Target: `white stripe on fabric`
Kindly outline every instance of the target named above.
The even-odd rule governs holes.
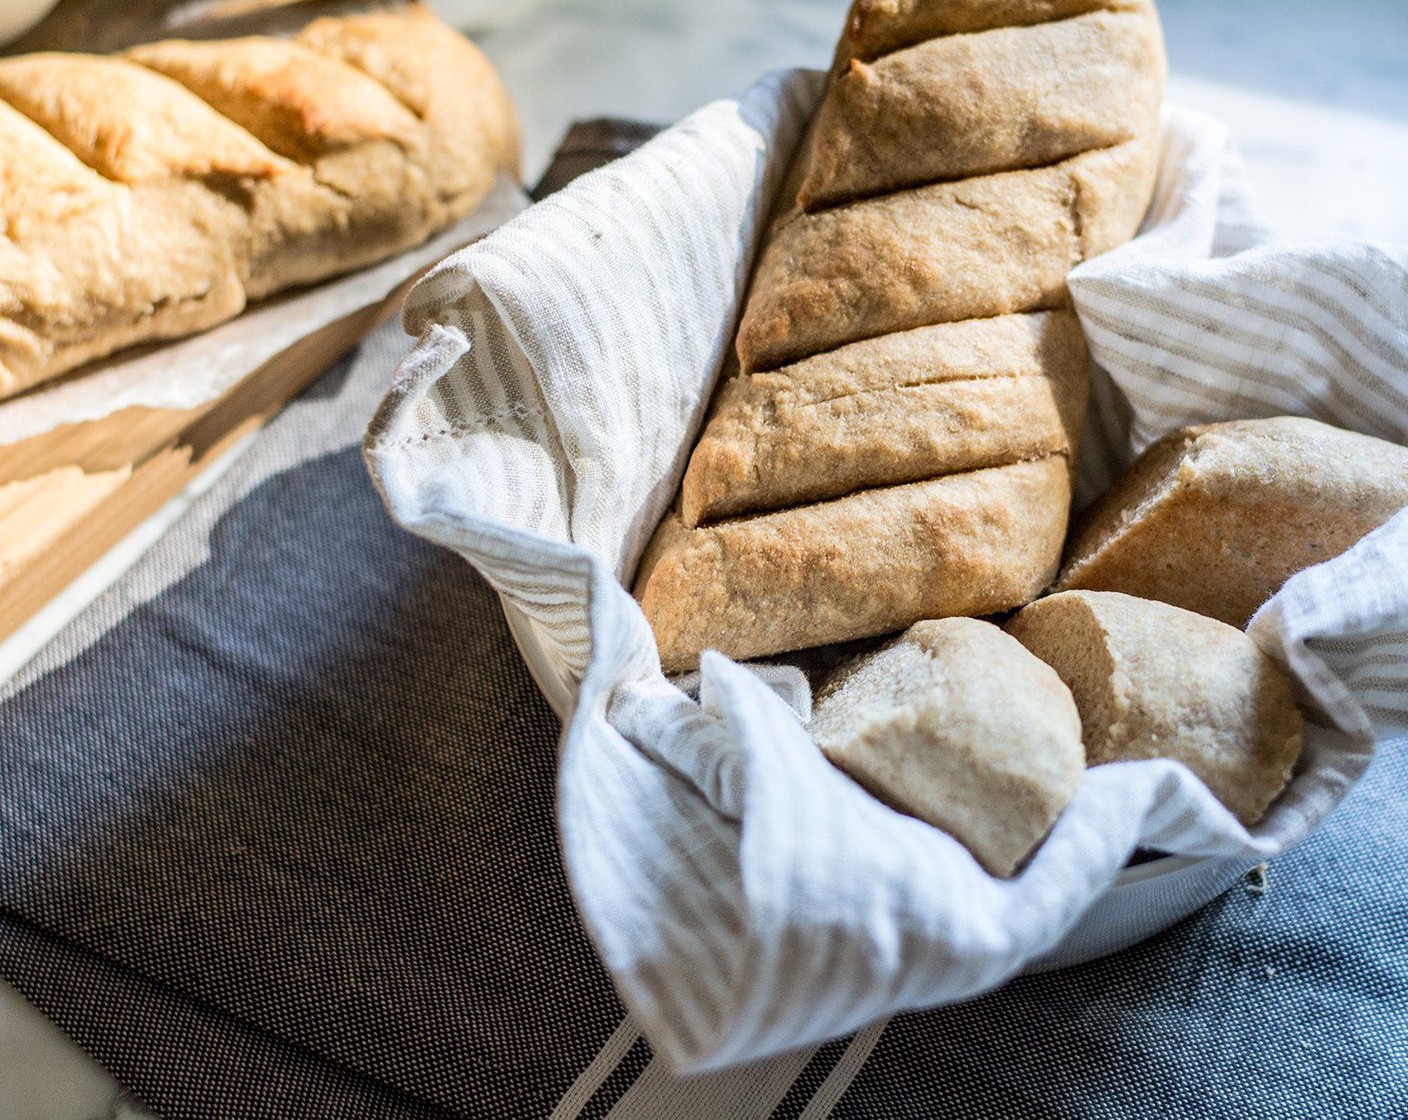
[[[722,1120],[727,1117],[742,1120],[763,1120],[776,1109],[812,1057],[814,1050],[806,1049],[757,1063],[720,1072],[683,1078],[676,1075],[657,1057],[652,1059],[646,1069],[608,1114],[609,1120]]]
[[[800,1115],[798,1120],[824,1120],[829,1117],[851,1083],[859,1073],[886,1029],[890,1019],[886,1018],[857,1032]]]
[[[639,1039],[641,1034],[628,1013],[601,1047],[597,1054],[568,1089],[549,1116],[549,1120],[574,1120]]]

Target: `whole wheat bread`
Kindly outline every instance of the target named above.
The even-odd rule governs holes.
[[[1008,623],[1007,632],[1055,670],[1072,692],[1081,717],[1088,765],[1138,759],[1169,758],[1187,765],[1244,826],[1254,826],[1289,779],[1302,743],[1302,722],[1287,675],[1239,629],[1180,608],[1114,592],[1075,591],[1051,595],[1024,608]]]
[[[1080,782],[1085,764],[1079,713],[1070,692],[1054,671],[994,625],[967,617],[919,621],[894,642],[844,667],[816,698],[810,730],[827,757],[891,807],[934,825],[958,839],[992,875],[1010,877],[1050,830]]]

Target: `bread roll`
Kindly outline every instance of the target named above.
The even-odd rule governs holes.
[[[1080,719],[1070,692],[1053,671],[994,625],[966,617],[918,622],[896,641],[848,666],[817,696],[810,730],[829,759],[893,808],[938,827],[962,842],[990,874],[1010,877],[1049,831],[1080,782],[1084,767]]]
[[[1286,417],[1205,425],[1181,430],[1152,445],[1085,517],[1074,535],[1057,588],[1119,591],[1174,604],[1241,628],[1293,573],[1340,554],[1408,504],[1408,448],[1303,418]]]
[[[1076,591],[1057,594],[1028,605],[1009,622],[1007,632],[1053,668],[1071,690],[1080,713],[1088,765],[1137,759],[1168,758],[1185,764],[1245,827],[1254,825],[1288,781],[1301,748],[1302,724],[1286,674],[1241,631],[1209,618],[1168,605],[1113,592]]]
[[[804,209],[813,210],[922,184],[1052,163],[1085,151],[1112,146],[1157,132],[1165,65],[1159,23],[1144,13],[1095,13],[1033,27],[1005,27],[978,34],[936,38],[869,63],[854,61],[834,78],[818,113],[798,199]]]
[[[772,372],[737,376],[724,386],[688,465],[682,488],[682,516],[686,527],[717,518],[841,496],[861,488],[898,484],[1055,454],[1074,455],[1084,417],[1088,385],[1085,340],[1073,310],[1068,309],[945,324],[864,340]]]
[[[131,344],[185,335],[231,318],[250,300],[370,263],[409,247],[474,209],[500,170],[516,170],[519,144],[512,109],[493,71],[472,45],[418,7],[312,23],[292,41],[262,38],[143,45],[121,58],[44,53],[0,60],[0,382],[2,398]]]
[[[1062,455],[1040,460],[946,476],[928,481],[858,493],[841,499],[690,530],[672,513],[651,540],[634,591],[653,628],[665,671],[695,669],[703,649],[714,649],[736,658],[750,658],[897,630],[923,618],[991,613],[1031,599],[1050,583],[1064,532],[1070,492],[1069,466]]]

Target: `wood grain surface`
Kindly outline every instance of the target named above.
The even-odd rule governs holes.
[[[18,628],[113,545],[187,485],[218,456],[261,425],[399,306],[410,280],[382,302],[349,315],[308,336],[258,368],[213,402],[192,411],[129,409],[93,423],[70,426],[0,449],[0,640]]]
[[[355,311],[297,342],[252,371],[219,398],[191,410],[132,407],[89,421],[65,425],[17,442],[0,443],[0,640],[11,634],[115,544],[179,492],[222,453],[265,422],[399,306],[414,277],[379,302]],[[400,6],[406,0],[63,0],[43,22],[0,54],[59,49],[99,54],[162,38],[206,39],[252,34],[290,34],[316,17]]]

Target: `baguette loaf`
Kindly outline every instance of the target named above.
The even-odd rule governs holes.
[[[1290,682],[1281,669],[1238,629],[1179,608],[1114,592],[1063,592],[1038,601],[1021,610],[1008,624],[1009,633],[1053,668],[1073,693],[1082,723],[1088,764],[1166,757],[1185,764],[1247,828],[1255,824],[1288,781],[1301,748],[1303,722],[1294,702]]]
[[[1042,165],[1151,134],[1157,126],[1164,62],[1159,23],[1140,13],[1097,12],[1030,28],[1002,28],[985,34],[939,37],[868,63],[854,61],[837,77],[818,115],[799,201],[807,211],[926,183]]]
[[[1009,610],[1031,600],[1057,565],[1069,509],[1071,468],[1086,400],[1086,355],[1065,283],[1070,267],[1131,237],[1147,209],[1159,157],[1157,114],[1165,67],[1158,24],[1149,3],[1066,0],[859,0],[818,114],[788,175],[756,265],[736,339],[740,373],[722,386],[686,470],[679,506],[650,544],[635,587],[668,669],[690,668],[706,645],[745,658],[882,633],[921,619]],[[901,49],[871,64],[851,59]]]
[[[738,376],[725,385],[689,463],[682,487],[682,516],[687,527],[721,517],[837,497],[861,488],[897,484],[1056,454],[1073,456],[1083,422],[1087,395],[1087,351],[1075,312],[1067,309],[941,324],[858,342],[772,372]]]
[[[1058,588],[1118,591],[1180,606],[1240,628],[1293,573],[1338,555],[1408,505],[1408,448],[1303,418],[1285,417],[1205,425],[1185,429],[1156,442],[1088,513],[1074,535]]]
[[[816,697],[811,728],[815,741],[831,761],[892,807],[944,830],[964,844],[990,874],[1010,877],[1049,831],[1078,786],[1085,767],[1080,718],[1070,691],[1050,668],[993,624],[966,617],[918,622],[893,643],[845,667]]]
[[[493,71],[475,48],[421,7],[314,22],[292,40],[253,38],[199,43],[169,42],[139,47],[118,58],[41,53],[0,60],[0,395],[7,396],[131,344],[186,335],[235,316],[249,300],[365,265],[411,246],[475,208],[500,170],[517,171],[518,142],[513,110]]]
[[[663,667],[669,672],[695,668],[706,647],[743,659],[897,630],[928,617],[989,614],[1033,599],[1053,579],[1070,500],[1070,474],[1063,455],[1039,460],[945,476],[913,484],[866,491],[840,499],[690,530],[672,513],[653,538],[641,567],[635,592],[654,629]]]

